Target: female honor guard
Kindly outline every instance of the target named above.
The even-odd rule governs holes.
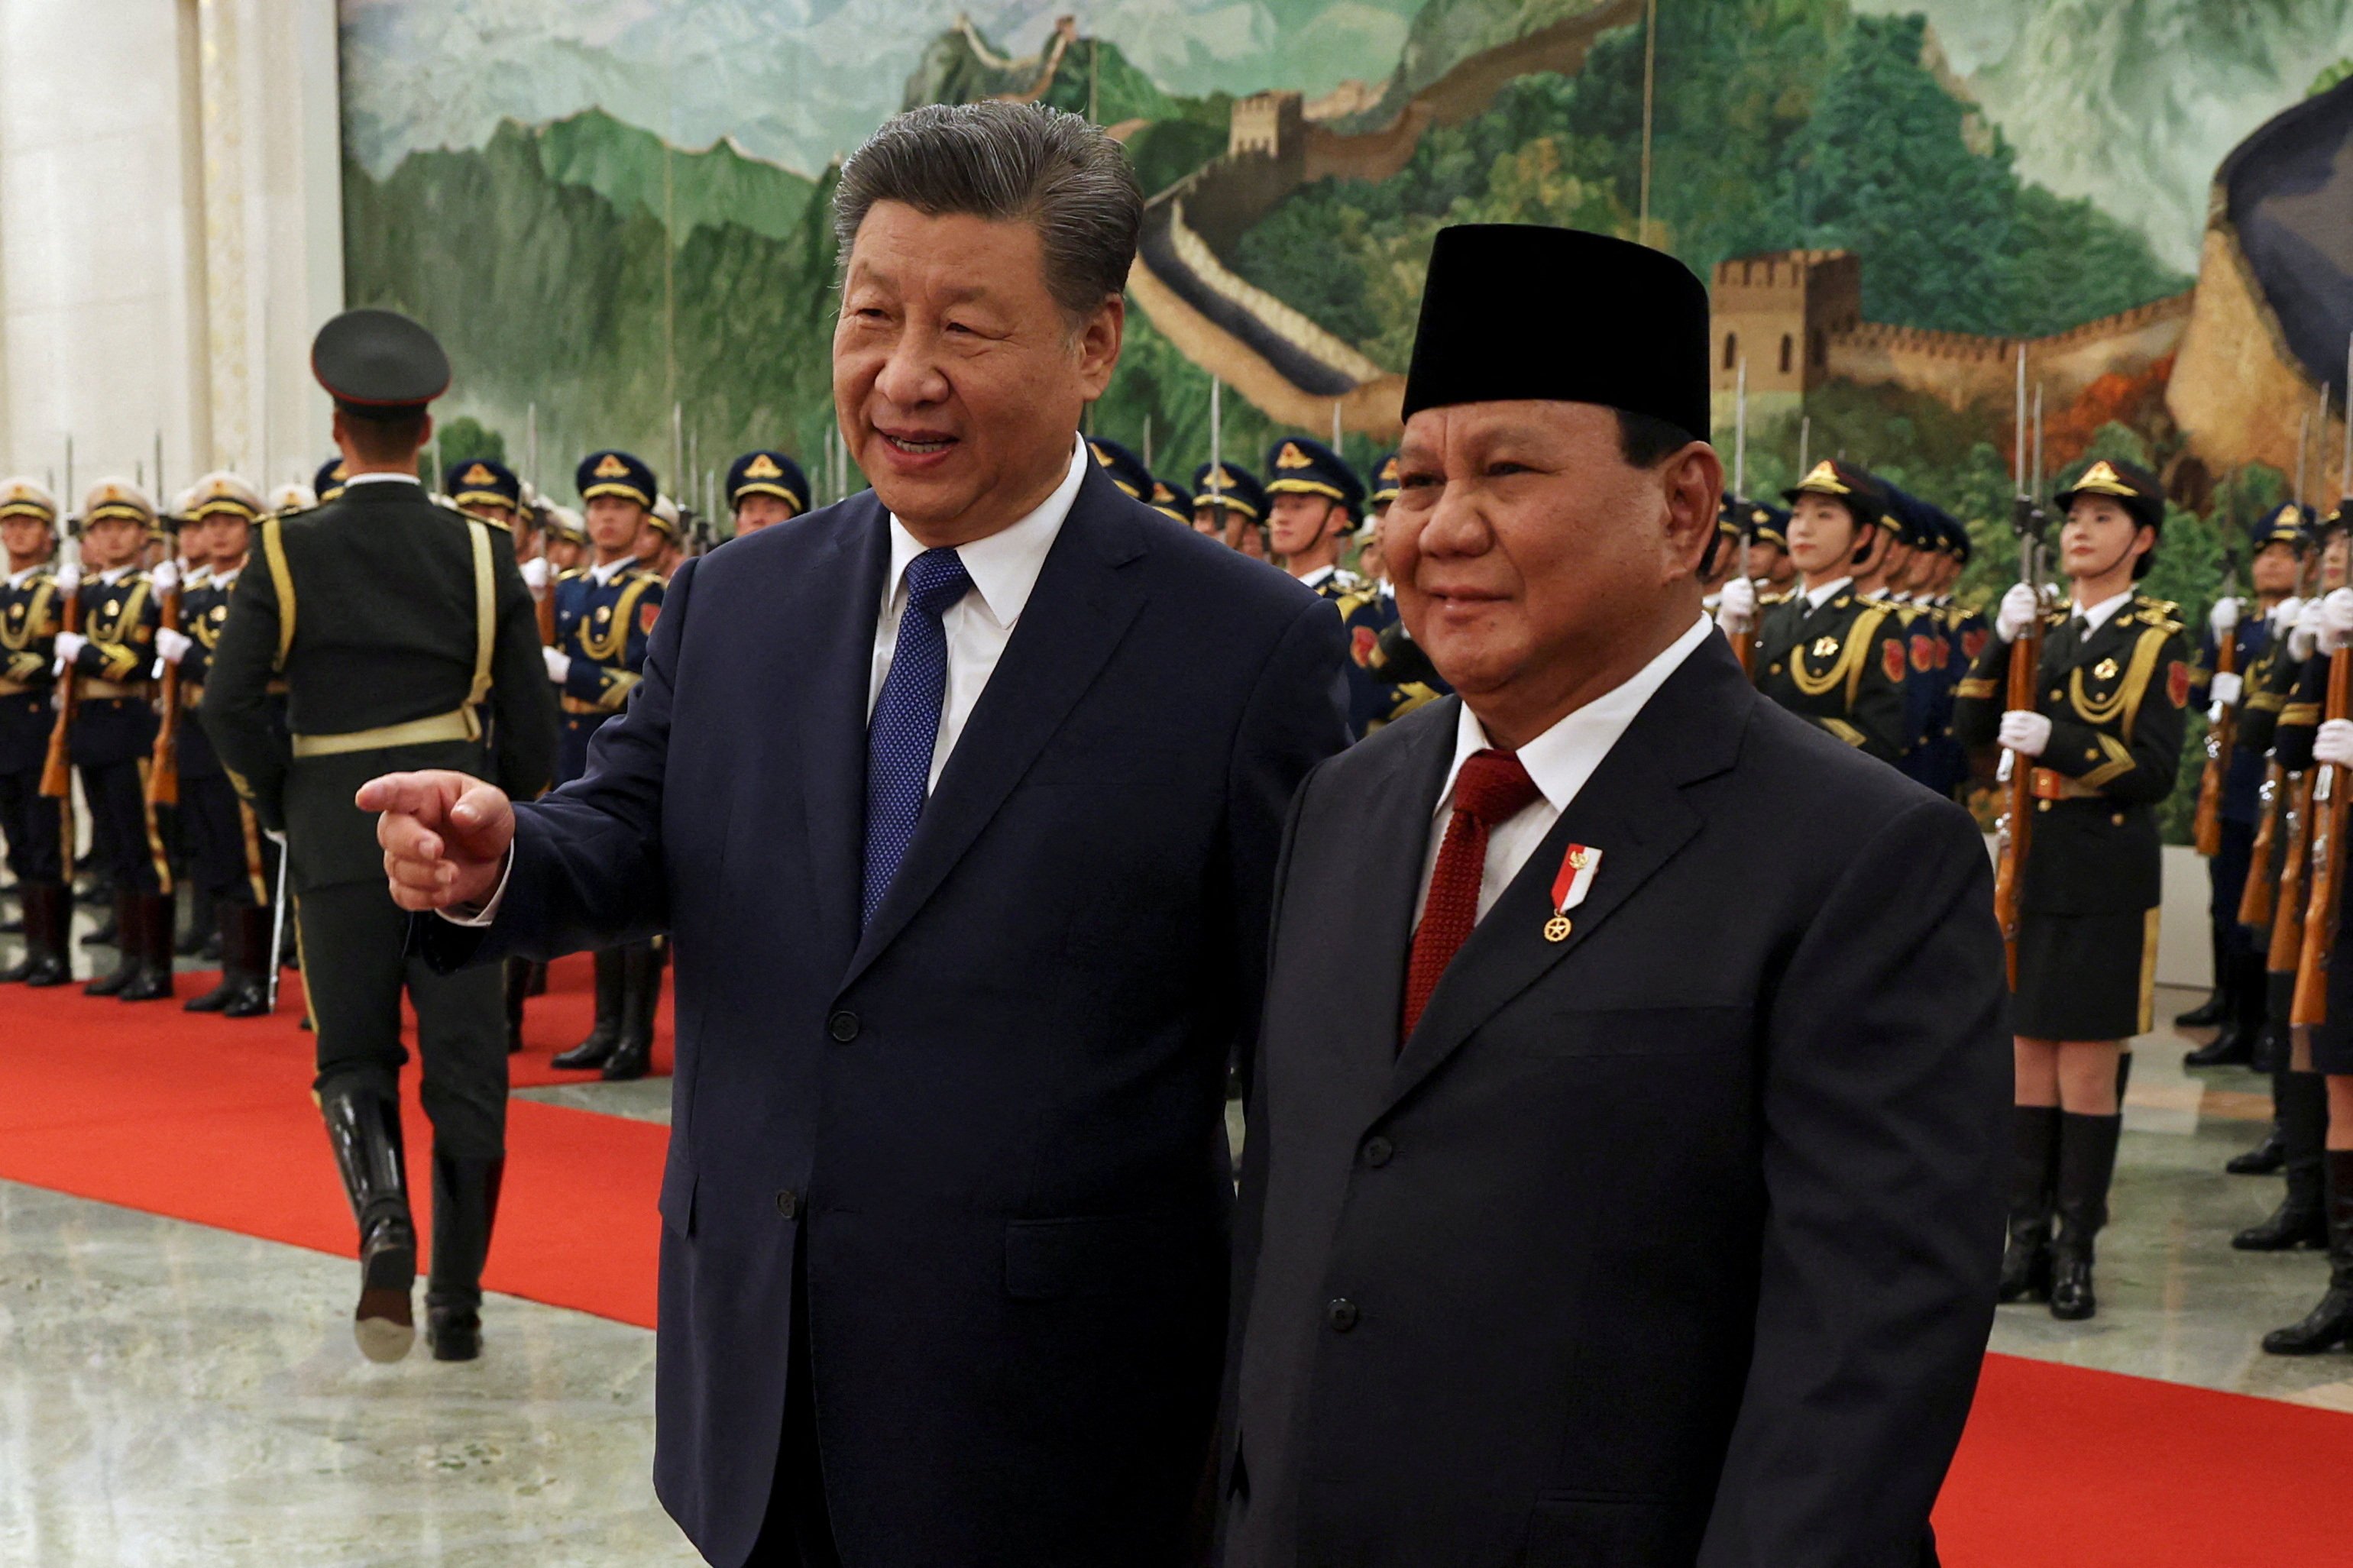
[[[77,704],[69,731],[69,751],[92,816],[93,841],[109,862],[116,905],[118,967],[85,987],[85,994],[134,1001],[166,998],[173,994],[173,913],[171,872],[147,786],[149,761],[157,728],[153,669],[161,600],[177,581],[169,562],[147,574],[136,566],[157,513],[142,489],[124,479],[105,479],[89,491],[80,522],[84,574],[79,586],[81,631],[58,633],[56,645],[59,672],[73,674]]]
[[[661,578],[638,563],[642,537],[656,529],[657,480],[648,465],[625,451],[595,451],[580,462],[575,478],[586,510],[593,563],[560,575],[555,585],[555,643],[544,651],[547,676],[559,689],[561,713],[556,784],[566,784],[586,773],[589,742],[606,721],[620,712],[638,680],[665,588]],[[660,978],[660,952],[652,942],[601,950],[595,954],[596,1016],[590,1036],[553,1061],[560,1068],[601,1068],[605,1079],[638,1079],[648,1070]]]
[[[1755,682],[1765,695],[1851,745],[1890,763],[1899,762],[1906,750],[1905,647],[1887,607],[1855,593],[1855,567],[1871,560],[1886,508],[1886,493],[1875,478],[1842,463],[1825,459],[1783,495],[1794,505],[1787,528],[1790,554],[1801,577],[1799,589],[1767,612],[1758,631]]]
[[[2189,680],[2189,647],[2170,605],[2137,595],[2131,585],[2148,570],[2163,518],[2164,496],[2154,477],[2129,464],[2101,460],[2055,499],[2066,513],[2060,551],[2074,593],[2072,611],[2050,616],[2030,709],[2002,710],[2013,644],[2043,614],[2030,585],[2017,584],[2002,598],[1993,637],[1957,692],[1956,726],[1966,744],[2001,743],[2028,767],[2034,808],[2023,872],[2014,975],[2015,1154],[2001,1300],[2047,1299],[2052,1316],[2071,1321],[2094,1315],[2093,1240],[2104,1223],[2120,1125],[2121,1056],[2127,1038],[2148,1028],[2161,887],[2156,806],[2170,795],[2178,772]]]
[[[26,950],[21,962],[0,973],[0,981],[44,987],[67,984],[71,978],[68,938],[71,903],[61,847],[67,803],[41,796],[40,784],[55,720],[52,705],[54,639],[62,626],[63,589],[47,565],[55,548],[58,508],[47,489],[31,479],[0,480],[0,545],[5,548],[7,576],[0,587],[0,828],[19,896]]]

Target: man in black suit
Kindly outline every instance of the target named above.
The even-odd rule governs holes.
[[[554,953],[674,932],[680,1034],[672,1141],[663,1184],[656,1488],[711,1562],[1120,1568],[1200,1560],[1224,1338],[1230,1177],[1221,1116],[1229,1050],[1255,1032],[1281,816],[1302,776],[1343,743],[1340,624],[1314,595],[1124,496],[1078,438],[1080,415],[1113,373],[1141,200],[1117,145],[1078,118],[1024,104],[918,109],[888,123],[845,167],[835,216],[846,262],[834,380],[844,437],[875,491],[761,530],[681,567],[628,709],[595,739],[586,776],[529,805],[447,773],[371,784],[396,899],[412,910],[474,910],[478,931],[430,916],[416,928],[444,961]]]
[[[1715,525],[1722,468],[1707,445],[1706,296],[1696,278],[1665,255],[1577,231],[1499,226],[1447,229],[1435,247],[1408,386],[1400,494],[1382,530],[1406,625],[1460,696],[1410,714],[1314,772],[1293,805],[1277,898],[1261,1058],[1244,1156],[1243,1241],[1257,1240],[1222,1491],[1233,1568],[1908,1564],[1934,1560],[1926,1520],[1967,1413],[1991,1315],[2001,1232],[2000,1164],[2008,1082],[2001,959],[1983,845],[1966,814],[1757,694],[1703,615],[1694,570]],[[1493,321],[1493,300],[1555,295],[1564,279],[1612,310]]]

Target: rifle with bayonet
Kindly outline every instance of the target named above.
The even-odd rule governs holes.
[[[2238,704],[2219,705],[2219,711],[2210,721],[2204,742],[2206,755],[2202,769],[2193,823],[2193,842],[2197,854],[2210,858],[2220,851],[2221,840],[2221,809],[2235,737]],[[2215,675],[2237,675],[2237,629],[2235,623],[2230,631],[2217,634]],[[2221,596],[2236,596],[2236,556],[2226,554],[2226,570]]]
[[[2005,944],[2011,984],[2017,982],[2017,951],[2024,868],[2031,837],[2031,761],[2004,748],[1995,777],[2002,798],[2002,813],[1998,822],[1995,912]],[[2049,517],[2032,496],[2021,492],[2013,500],[2012,528],[2018,537],[2021,580],[2034,590],[2038,612],[2011,645],[2007,675],[2006,709],[2034,710],[2043,637],[2042,614],[2042,551]]]

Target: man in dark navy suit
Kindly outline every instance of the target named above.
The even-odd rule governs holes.
[[[1901,1568],[1933,1560],[1927,1516],[1962,1428],[1993,1311],[2009,1079],[2001,957],[1982,841],[1966,814],[1756,692],[1702,610],[1696,566],[1715,528],[1723,468],[1708,445],[1707,295],[1696,277],[1662,253],[1568,229],[1473,225],[1438,236],[1406,393],[1399,494],[1382,528],[1406,625],[1454,690],[1320,767],[1303,786],[1286,838],[1243,1177],[1244,1237],[1258,1237],[1223,1492],[1231,1568]],[[1608,310],[1519,315],[1499,333],[1493,301],[1556,295],[1563,279]]]
[[[1104,1568],[1198,1562],[1203,1552],[1225,1316],[1230,1173],[1221,1116],[1228,1052],[1255,1031],[1280,821],[1299,779],[1343,743],[1340,623],[1324,603],[1123,494],[1077,437],[1082,411],[1113,374],[1141,199],[1118,147],[1082,120],[1033,106],[991,103],[917,110],[887,124],[845,167],[835,213],[845,264],[834,370],[839,421],[873,492],[757,531],[681,568],[627,710],[596,736],[586,776],[529,805],[457,773],[394,775],[367,785],[396,898],[439,963],[548,955],[669,931],[676,937],[679,1053],[663,1215],[656,1483],[663,1501],[711,1562]]]

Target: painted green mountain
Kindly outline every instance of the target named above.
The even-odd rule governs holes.
[[[736,223],[774,238],[791,233],[805,211],[816,185],[807,178],[772,163],[752,157],[724,139],[700,154],[671,150],[657,134],[631,126],[600,110],[591,110],[548,124],[533,138],[543,172],[557,184],[584,186],[598,193],[621,212],[663,219],[681,243],[696,229]]]

